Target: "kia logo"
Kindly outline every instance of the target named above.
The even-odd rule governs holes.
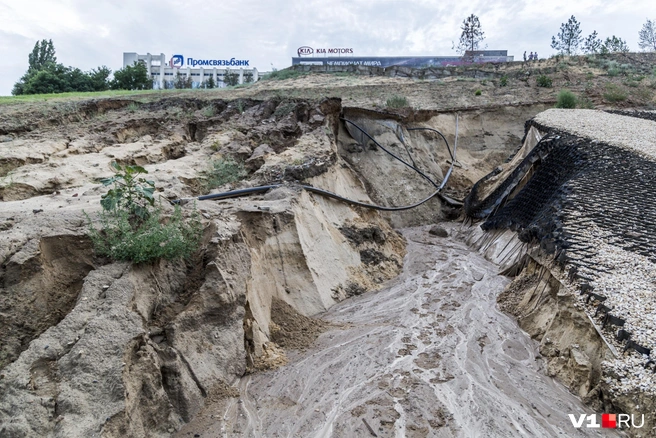
[[[298,56],[311,55],[314,53],[314,49],[308,46],[303,46],[297,49]]]

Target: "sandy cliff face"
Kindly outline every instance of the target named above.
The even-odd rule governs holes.
[[[190,260],[139,265],[116,263],[96,257],[86,233],[88,217],[95,217],[102,188],[94,181],[109,174],[110,162],[145,165],[163,197],[176,198],[198,194],[209,160],[228,156],[246,161],[251,175],[242,185],[301,180],[371,203],[359,177],[341,163],[335,151],[331,126],[340,109],[338,100],[321,103],[245,102],[246,109],[215,102],[208,116],[194,122],[176,117],[179,111],[201,111],[194,102],[181,102],[178,110],[162,105],[136,113],[96,115],[52,132],[47,129],[3,144],[7,175],[2,190],[3,202],[1,323],[3,335],[0,410],[3,436],[167,436],[195,416],[207,398],[224,396],[230,383],[249,369],[264,368],[285,362],[284,353],[271,339],[281,328],[272,321],[272,309],[285,303],[298,316],[320,313],[343,299],[373,289],[400,272],[406,244],[381,216],[293,189],[281,188],[264,196],[197,204],[205,228],[202,248]],[[182,207],[188,215],[194,207],[193,202]]]

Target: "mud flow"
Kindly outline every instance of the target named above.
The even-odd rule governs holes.
[[[178,437],[193,436],[194,432],[204,437],[377,437],[476,436],[480,437],[541,436],[602,436],[588,429],[573,427],[567,414],[593,413],[564,387],[545,375],[536,343],[508,316],[497,311],[496,298],[510,280],[497,274],[498,268],[462,242],[460,225],[446,226],[450,238],[432,236],[426,227],[403,229],[408,246],[403,273],[382,290],[347,299],[319,317],[332,325],[307,352],[290,352],[288,365],[272,371],[246,376],[239,381],[240,397],[227,399],[207,406],[203,413],[179,432]],[[604,436],[617,436],[604,430]]]

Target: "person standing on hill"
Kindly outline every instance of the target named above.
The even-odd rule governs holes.
[[[527,60],[526,51],[524,51],[523,55],[523,59],[525,63]]]

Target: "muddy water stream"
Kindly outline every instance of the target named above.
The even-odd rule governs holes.
[[[431,236],[425,227],[402,230],[409,246],[403,274],[382,290],[348,299],[321,316],[335,326],[322,334],[307,352],[290,352],[288,365],[275,370],[247,376],[239,382],[241,398],[225,399],[207,410],[178,435],[185,436],[192,431],[203,437],[433,437],[500,437],[601,436],[600,431],[573,428],[567,414],[593,413],[562,386],[544,374],[536,345],[511,318],[498,311],[495,300],[509,280],[496,274],[498,268],[454,237],[442,238]],[[458,225],[447,226],[451,237],[457,234]],[[603,436],[616,436],[605,429]]]

